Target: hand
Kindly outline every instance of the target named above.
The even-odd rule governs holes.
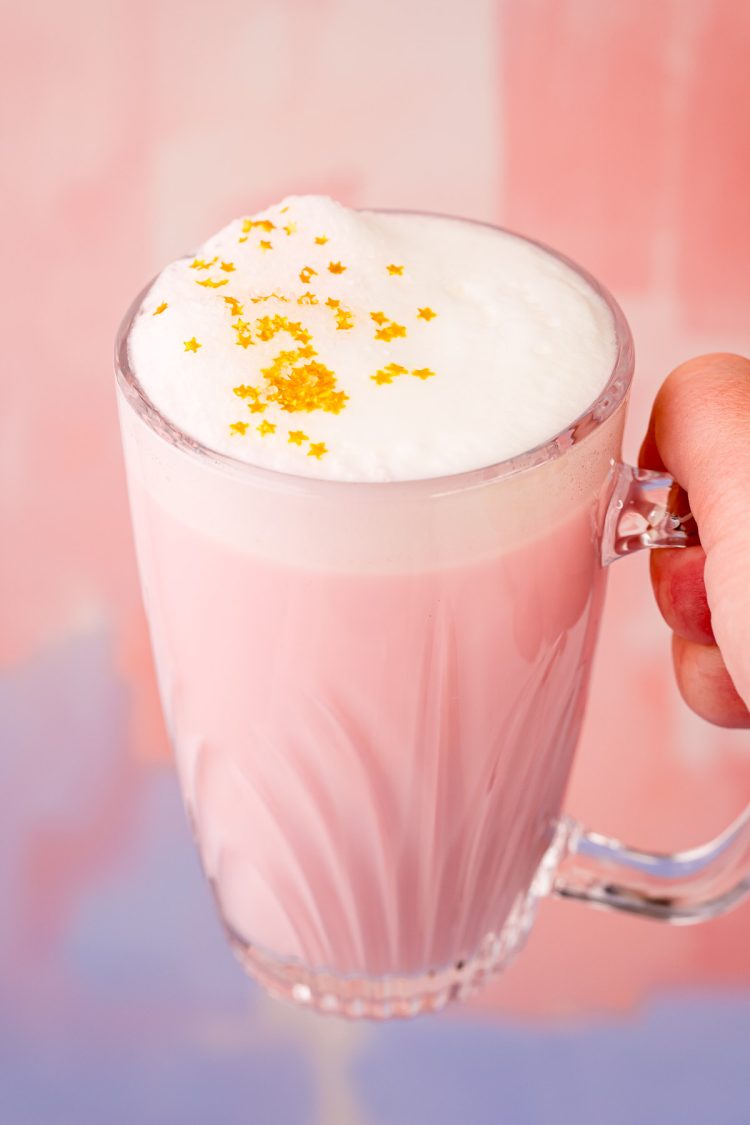
[[[702,547],[655,550],[650,555],[652,583],[661,613],[673,632],[673,655],[676,678],[683,698],[696,713],[722,727],[750,727],[750,476],[750,360],[729,353],[702,356],[684,363],[669,375],[657,395],[639,461],[646,468],[666,468],[688,493],[691,511],[697,521]]]

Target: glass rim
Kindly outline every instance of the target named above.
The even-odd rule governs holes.
[[[578,445],[610,417],[626,397],[633,378],[634,356],[632,333],[622,310],[613,296],[589,271],[562,253],[537,240],[496,224],[439,213],[390,208],[361,208],[366,212],[435,218],[464,223],[511,236],[542,250],[575,272],[604,302],[612,315],[617,348],[613,366],[605,385],[590,405],[556,434],[523,452],[487,465],[436,476],[375,481],[335,479],[300,475],[255,464],[215,449],[188,434],[163,414],[150,399],[131,367],[128,354],[128,337],[133,324],[156,278],[152,279],[136,296],[122,319],[116,335],[114,360],[117,383],[127,403],[155,434],[188,455],[256,482],[303,492],[320,493],[355,488],[372,492],[392,489],[422,491],[438,495],[499,481],[560,457],[568,450]]]

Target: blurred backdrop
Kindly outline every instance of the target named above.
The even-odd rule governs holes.
[[[740,0],[275,0],[5,0],[0,6],[3,238],[0,445],[0,779],[0,1079],[6,1124],[207,1121],[221,1106],[222,1121],[352,1123],[441,1121],[750,1121],[750,1087],[741,1065],[750,1030],[750,904],[704,927],[674,929],[549,902],[520,961],[467,1008],[397,1028],[361,1027],[299,1015],[261,997],[225,949],[181,813],[158,702],[135,572],[114,406],[111,353],[117,321],[147,278],[237,214],[251,212],[288,193],[324,192],[354,206],[419,208],[498,222],[545,241],[586,265],[616,294],[633,326],[639,359],[625,454],[634,459],[655,391],[668,370],[689,355],[711,350],[750,352],[750,5]],[[614,567],[590,706],[569,802],[570,810],[600,830],[666,850],[696,844],[722,827],[750,798],[750,745],[747,734],[713,729],[688,713],[673,686],[667,633],[652,603],[645,557]]]

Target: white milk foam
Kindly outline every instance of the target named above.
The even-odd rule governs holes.
[[[325,197],[291,197],[250,219],[236,219],[188,258],[169,264],[150,287],[127,341],[131,365],[147,396],[167,419],[204,445],[247,462],[298,475],[353,481],[409,480],[456,473],[495,463],[541,444],[586,410],[604,387],[616,359],[613,316],[602,298],[576,273],[553,256],[515,236],[464,221],[427,216],[351,211]]]

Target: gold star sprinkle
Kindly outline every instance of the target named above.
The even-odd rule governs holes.
[[[228,283],[228,279],[226,278],[216,280],[212,280],[210,277],[202,280],[198,280],[196,283],[201,286],[212,288],[218,288]]]
[[[168,306],[168,302],[163,302],[154,310],[153,315],[159,315],[165,311]]]
[[[272,243],[268,240],[260,240],[259,244],[259,248],[265,252],[272,249]]]
[[[297,231],[297,227],[295,223],[290,223],[282,227],[288,236],[290,236]]]
[[[285,207],[280,208],[280,213],[284,213],[288,212],[289,208],[288,205],[284,206]]]
[[[382,325],[387,322],[388,319],[385,314],[381,311],[370,312],[370,316],[373,321],[379,325]]]
[[[248,429],[249,423],[240,421],[230,424],[229,429],[232,431],[241,435],[244,435]]]
[[[202,346],[194,336],[191,340],[184,341],[184,348],[186,352],[196,352]]]
[[[390,264],[386,267],[389,275],[396,275],[400,276],[403,275],[404,267],[405,266],[401,265]]]
[[[248,241],[248,235],[243,235],[238,238],[238,242],[240,243],[244,243]]]
[[[369,377],[379,385],[384,385],[392,383],[394,377],[408,373],[408,369],[400,364],[395,363],[391,363],[380,369],[375,374]]]
[[[340,274],[344,272],[348,268],[340,262],[332,262],[334,261],[328,263],[328,270],[333,274]]]
[[[232,326],[237,335],[236,344],[246,349],[246,348],[254,343],[250,329],[249,323],[238,317]]]
[[[301,282],[306,285],[310,283],[311,277],[317,274],[316,270],[309,266],[305,266],[299,273],[299,277]]]
[[[283,302],[288,302],[289,298],[275,291],[270,294],[251,296],[250,300],[254,303],[262,303],[274,299]]]
[[[352,329],[354,326],[352,312],[341,309],[338,309],[336,313],[337,330],[345,330]]]
[[[257,430],[262,436],[266,436],[275,432],[276,428],[276,425],[265,420],[258,425]]]
[[[242,316],[243,311],[243,306],[237,299],[231,296],[223,296],[223,299],[229,307],[231,314],[236,317]]]
[[[249,234],[252,229],[257,228],[261,229],[266,232],[269,232],[275,229],[275,224],[271,221],[267,219],[261,220],[253,220],[249,218],[244,218],[242,225],[243,234]]]
[[[298,298],[298,304],[303,305],[313,305],[318,304],[318,299],[311,291],[307,291]]]
[[[438,315],[432,309],[428,307],[423,308],[419,308],[417,316],[425,321],[429,321]]]
[[[433,370],[426,368],[420,369],[413,369],[411,373],[414,376],[420,379],[425,380],[435,375],[435,372]]]
[[[300,430],[289,431],[288,439],[289,443],[300,445],[305,441],[309,440],[308,436]]]
[[[256,400],[249,404],[249,408],[250,412],[256,414],[265,412],[267,408],[267,404],[260,402]]]
[[[329,297],[325,303],[327,307],[334,309],[338,309],[340,305],[340,300]]]
[[[329,237],[322,235],[324,236],[315,236],[315,243],[318,245],[323,245],[327,243]]]
[[[375,339],[388,342],[395,338],[406,336],[406,327],[393,322],[378,329],[375,334]]]
[[[241,398],[252,398],[257,400],[259,393],[258,389],[256,387],[247,385],[241,385],[232,389],[236,395]]]
[[[308,451],[308,456],[314,457],[319,460],[322,456],[328,452],[328,450],[324,442],[320,442],[318,443],[311,443],[310,447]]]
[[[235,267],[234,263],[230,261],[226,262],[221,260],[220,267],[224,272],[235,272]]]
[[[189,268],[203,270],[207,270],[217,262],[218,258],[215,257],[209,261],[206,261],[200,258],[196,258]]]
[[[313,358],[317,353],[315,349],[311,345],[307,345],[303,347],[298,349],[297,355],[302,358]]]

